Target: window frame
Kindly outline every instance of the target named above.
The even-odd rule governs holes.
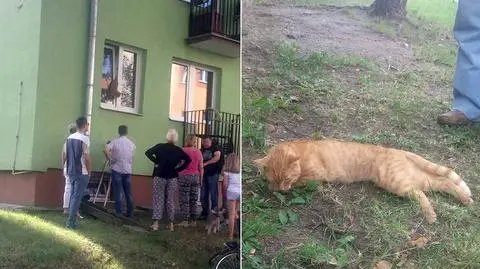
[[[200,75],[199,83],[200,82],[206,84],[208,83],[208,73],[206,72],[210,72],[204,69],[202,69]]]
[[[143,66],[145,54],[141,49],[131,46],[108,41],[104,43],[103,48],[108,48],[113,50],[114,54],[114,59],[112,59],[113,79],[118,76],[118,84],[120,85],[122,81],[120,75],[122,72],[120,69],[120,58],[123,52],[129,52],[135,54],[136,60],[135,76],[134,103],[134,108],[125,107],[121,105],[121,95],[115,99],[115,104],[108,103],[104,103],[100,101],[100,107],[103,109],[109,110],[117,112],[121,112],[135,114],[141,114],[140,104],[140,100],[142,95],[142,89],[144,77],[143,74]]]
[[[212,68],[206,67],[200,64],[178,60],[172,60],[170,64],[170,71],[173,64],[187,66],[187,80],[185,85],[187,86],[186,95],[184,105],[184,111],[189,111],[189,109],[193,104],[193,100],[191,97],[190,90],[196,81],[195,76],[190,75],[195,73],[195,69],[203,70],[207,72],[211,72],[213,75],[212,83],[212,87],[209,100],[208,97],[208,81],[200,82],[207,84],[207,105],[210,101],[212,107],[206,107],[206,109],[215,109],[216,105],[217,76],[218,71]],[[173,96],[171,90],[172,82],[170,73],[170,82],[169,99],[168,114],[169,120],[179,122],[184,122],[185,118],[183,114],[181,117],[176,116],[172,116],[170,113],[171,104]]]

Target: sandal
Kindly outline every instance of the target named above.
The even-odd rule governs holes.
[[[150,227],[152,230],[153,231],[158,231],[158,225],[151,225]]]

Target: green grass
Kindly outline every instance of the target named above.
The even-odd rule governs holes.
[[[456,6],[457,4],[453,1],[431,0],[408,0],[407,5],[408,12],[422,20],[438,23],[449,28],[453,27],[455,12],[456,14]]]
[[[325,136],[367,143],[379,144],[415,152],[432,161],[452,167],[466,180],[476,198],[480,192],[478,187],[480,172],[479,157],[480,127],[439,127],[435,121],[437,115],[449,109],[451,98],[451,85],[455,65],[456,49],[450,33],[456,6],[448,1],[431,1],[409,0],[408,7],[414,23],[403,25],[402,29],[390,22],[372,20],[371,28],[392,38],[407,41],[414,51],[417,60],[411,66],[394,70],[386,70],[384,63],[377,63],[370,59],[328,53],[301,54],[296,44],[279,40],[270,54],[261,75],[249,76],[244,74],[243,111],[244,131],[244,189],[243,202],[244,268],[371,268],[380,260],[386,260],[401,268],[480,268],[480,229],[478,225],[480,207],[476,204],[470,207],[463,206],[447,194],[427,193],[438,216],[438,222],[432,225],[427,224],[417,202],[392,195],[367,183],[349,185],[325,184],[297,190],[287,195],[269,192],[266,183],[251,165],[251,160],[263,156],[270,144],[308,135],[318,140]],[[300,5],[334,4],[341,5],[370,4],[362,1],[291,0]],[[406,242],[418,236],[426,237],[430,243],[424,248],[413,248]],[[289,127],[284,129],[276,122]]]
[[[451,0],[407,0],[407,12],[421,20],[437,23],[449,28],[453,27],[455,12],[456,14],[456,3]],[[314,6],[328,5],[339,6],[370,6],[375,0],[280,0],[283,2],[297,5]],[[258,3],[262,3],[266,0],[257,0]]]
[[[266,131],[265,123],[273,112],[277,113],[298,114],[302,113],[303,109],[300,103],[308,99],[325,97],[334,98],[342,90],[341,79],[342,74],[335,74],[335,70],[347,66],[353,70],[370,70],[375,68],[372,61],[364,58],[354,57],[348,57],[323,53],[314,53],[307,56],[301,56],[298,47],[288,42],[279,42],[274,49],[272,62],[273,66],[269,77],[257,77],[246,83],[243,98],[244,107],[249,108],[243,110],[243,142],[247,143],[260,149],[264,149],[266,145]],[[339,119],[332,115],[334,121]],[[364,83],[369,84],[368,79]]]
[[[202,229],[193,230],[179,229],[175,232],[163,231],[152,233],[135,232],[124,227],[105,224],[97,220],[87,218],[83,220],[79,229],[74,231],[63,228],[65,219],[59,212],[16,212],[0,210],[0,254],[1,268],[20,268],[24,269],[57,268],[109,268],[113,269],[146,268],[208,268],[208,258],[220,249],[225,238],[208,236]]]
[[[347,267],[350,262],[351,257],[353,253],[351,243],[355,239],[354,236],[348,235],[342,237],[338,239],[333,243],[334,247],[330,247],[330,246],[322,242],[316,242],[315,240],[311,240],[305,244],[300,249],[297,254],[302,263],[307,266],[320,266],[326,264],[334,265],[338,267]]]

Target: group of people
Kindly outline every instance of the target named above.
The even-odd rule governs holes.
[[[229,238],[233,240],[235,223],[238,215],[241,191],[240,166],[240,159],[238,155],[233,153],[225,157],[218,145],[214,144],[212,138],[207,136],[203,137],[201,149],[197,149],[197,137],[193,135],[188,135],[182,148],[176,145],[178,141],[178,133],[173,128],[167,132],[165,143],[159,143],[145,151],[145,156],[154,163],[153,175],[152,202],[153,215],[151,228],[155,231],[159,229],[159,222],[165,214],[168,221],[167,229],[174,230],[176,193],[179,193],[182,221],[177,225],[184,227],[195,227],[197,219],[205,219],[212,210],[218,209],[219,185],[220,178],[223,178],[221,192],[228,207],[229,221]],[[85,117],[79,117],[76,122],[76,126],[69,126],[70,134],[64,144],[62,152],[62,162],[65,180],[64,203],[64,214],[68,214],[66,228],[76,228],[81,217],[78,212],[81,200],[91,174],[91,163],[89,155],[89,138],[86,134],[89,124]],[[118,129],[118,137],[108,142],[103,150],[110,164],[112,188],[116,214],[122,215],[122,193],[125,198],[126,206],[126,217],[132,217],[134,212],[134,204],[131,185],[133,157],[135,153],[136,146],[128,137],[128,127],[122,124]],[[198,190],[201,190],[202,211],[199,217],[197,213]]]

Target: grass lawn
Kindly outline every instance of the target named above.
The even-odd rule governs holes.
[[[452,0],[407,0],[407,9],[410,14],[415,16],[419,19],[437,23],[450,28],[453,26],[457,3]],[[327,5],[344,6],[367,6],[373,3],[375,0],[281,0],[281,1],[298,5],[315,6]],[[265,0],[255,0],[260,3],[265,2]]]
[[[453,168],[460,174],[471,188],[474,201],[479,197],[480,155],[480,127],[443,128],[436,124],[436,116],[448,110],[451,102],[451,88],[456,56],[456,46],[450,34],[456,6],[448,1],[408,0],[412,23],[397,25],[371,18],[367,28],[379,32],[375,42],[384,42],[388,39],[407,44],[414,57],[403,64],[393,63],[394,67],[365,56],[335,53],[328,50],[312,52],[302,47],[303,33],[295,33],[292,38],[274,36],[272,42],[259,42],[260,38],[268,39],[273,30],[253,31],[254,23],[244,29],[243,98],[243,168],[244,172],[243,217],[243,234],[244,268],[373,268],[376,263],[382,260],[392,263],[394,268],[480,268],[480,234],[478,201],[468,208],[460,204],[453,197],[438,193],[428,194],[438,216],[438,221],[432,225],[427,224],[416,202],[389,194],[369,183],[361,183],[348,185],[312,183],[287,195],[269,192],[266,182],[259,177],[251,161],[262,156],[271,145],[284,141],[302,137],[317,139],[328,137],[368,143],[381,144],[418,153],[430,160]],[[281,24],[278,14],[285,11],[277,1],[257,1],[252,9]],[[324,0],[292,0],[285,2],[303,7],[310,5],[322,11]],[[353,16],[362,16],[360,11],[349,9],[331,9],[345,21]],[[410,241],[425,237],[428,242],[425,246],[412,245]],[[328,39],[325,30],[318,26],[318,39]],[[345,4],[345,1],[330,1],[330,4]],[[287,25],[303,23],[299,19]],[[254,43],[249,43],[249,38],[257,38]],[[247,53],[255,53],[255,57],[248,57]],[[302,10],[300,14],[310,15]],[[359,1],[348,2],[355,5]]]
[[[74,231],[63,228],[65,219],[60,212],[36,212],[6,211],[0,210],[0,268],[13,269],[46,268],[71,269],[94,268],[128,269],[155,268],[185,268],[189,269],[208,268],[208,258],[221,248],[227,236],[207,236],[206,232],[200,226],[195,229],[179,228],[174,232],[164,230],[153,233],[147,232],[137,232],[125,227],[106,224],[99,221],[87,218],[81,221],[81,227]]]

